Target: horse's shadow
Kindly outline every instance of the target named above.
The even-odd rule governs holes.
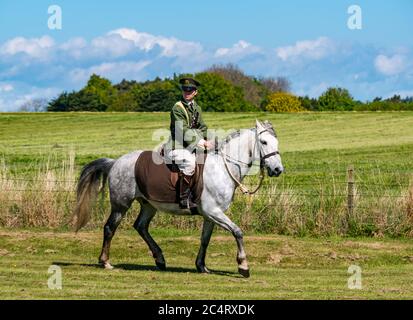
[[[157,267],[153,265],[126,264],[113,264],[113,268],[128,271],[153,271],[164,272],[183,273],[187,273],[200,274],[195,268],[194,269],[182,267],[167,267],[166,270],[161,270]],[[103,269],[102,265],[97,263],[93,264],[81,263],[61,262],[57,261],[52,264],[59,266],[77,266],[94,268]],[[241,275],[235,272],[209,269],[210,270],[210,274],[214,275],[218,275],[239,278],[243,278]]]

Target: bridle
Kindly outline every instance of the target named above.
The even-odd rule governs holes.
[[[265,159],[277,155],[279,155],[279,151],[275,151],[267,154],[263,156],[262,153],[262,145],[260,151],[260,180],[258,186],[252,191],[251,191],[233,175],[228,165],[227,160],[228,159],[235,162],[251,167],[253,163],[247,163],[237,159],[231,157],[225,153],[220,149],[220,154],[222,155],[226,169],[229,174],[234,181],[238,186],[243,193],[251,195],[256,193],[260,188],[262,184],[263,180],[265,176]],[[255,150],[259,140],[259,136],[263,133],[269,131],[269,129],[266,129],[256,133],[256,141],[255,139],[253,154],[255,153]]]
[[[278,155],[280,154],[278,150],[267,154],[263,156],[262,153],[262,148],[260,148],[260,169],[263,169],[265,165],[265,161],[266,159],[276,155]],[[266,129],[256,134],[257,138],[256,141],[254,145],[254,150],[255,152],[255,147],[257,144],[258,139],[261,134],[270,130]]]

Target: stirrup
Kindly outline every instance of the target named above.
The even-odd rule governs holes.
[[[190,199],[190,195],[189,194],[187,198],[186,195],[184,198],[180,199],[179,206],[182,209],[188,209],[193,210],[191,209],[197,208],[197,204],[191,201]]]
[[[200,215],[199,210],[198,212],[198,207],[196,203],[194,203],[188,199],[185,199],[180,201],[180,205],[179,203],[181,209],[189,209],[191,213],[191,215]]]

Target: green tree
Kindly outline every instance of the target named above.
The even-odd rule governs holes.
[[[96,104],[101,106],[105,106],[104,109],[109,109],[115,100],[117,95],[117,90],[113,87],[111,82],[109,80],[99,76],[94,73],[90,78],[85,88],[81,90],[85,95],[89,95],[97,99]]]
[[[307,96],[303,96],[305,97],[298,97],[298,98],[300,101],[303,108],[310,111],[318,111],[320,108],[318,100],[315,98],[310,98]]]
[[[111,104],[111,106],[107,111],[130,111],[128,112],[135,111],[145,111],[141,106],[142,100],[143,99],[142,94],[143,89],[141,84],[135,81],[130,81],[122,80],[122,82],[113,87],[118,91],[114,99]]]
[[[121,112],[134,111],[138,111],[139,107],[139,104],[132,93],[132,91],[123,91],[125,92],[118,93],[115,98],[111,101],[111,104],[107,111]]]
[[[244,100],[249,104],[257,109],[258,109],[262,100],[267,93],[265,88],[261,84],[261,83],[254,78],[245,74],[239,67],[233,64],[228,64],[226,65],[214,65],[205,71],[206,72],[215,74],[219,75],[235,87],[242,95]]]
[[[97,94],[88,93],[82,90],[81,91],[68,93],[64,92],[59,96],[51,101],[47,109],[49,111],[58,111],[62,112],[75,111],[106,111],[107,105],[99,103],[99,100]]]
[[[48,105],[47,110],[48,111],[54,112],[58,112],[71,111],[69,110],[70,102],[70,94],[65,91],[64,91],[57,97],[51,100]]]
[[[129,91],[136,85],[138,85],[138,82],[134,80],[129,81],[125,79],[124,78],[121,82],[113,86],[117,91],[118,89],[118,93],[128,92]]]
[[[218,74],[206,72],[201,72],[195,76],[202,84],[199,89],[199,93],[197,100],[201,106],[205,111],[250,111],[255,109],[254,106],[248,103],[244,99],[243,92],[241,88],[233,86],[231,83]]]
[[[217,74],[221,76],[235,87],[241,90],[244,100],[250,105],[249,110],[257,110],[261,108],[269,95],[276,92],[289,92],[291,86],[289,80],[283,77],[261,77],[257,78],[252,76],[246,75],[237,65],[229,63],[225,65],[214,65],[207,69],[205,72]]]
[[[139,102],[139,106],[140,110],[151,111],[170,111],[173,106],[180,98],[180,92],[179,87],[177,83],[171,80],[165,80],[155,79],[154,81],[146,83],[141,89],[137,89],[134,91],[135,97]]]
[[[327,111],[325,110],[338,111],[350,111],[354,109],[355,103],[353,98],[347,89],[336,87],[338,88],[334,88],[330,87],[319,97],[318,101],[320,106],[320,110]]]

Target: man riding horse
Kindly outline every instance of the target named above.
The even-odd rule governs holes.
[[[171,138],[165,146],[164,153],[166,160],[177,165],[180,171],[179,185],[180,201],[180,208],[195,208],[196,204],[192,200],[190,189],[190,180],[195,171],[196,161],[196,153],[203,152],[214,147],[213,141],[207,140],[207,126],[203,120],[201,107],[196,103],[194,99],[198,93],[198,88],[201,84],[196,79],[185,77],[187,78],[181,78],[179,82],[182,90],[182,98],[173,107],[170,114],[170,124]]]
[[[204,218],[202,230],[201,243],[195,263],[198,271],[204,273],[210,272],[205,263],[206,253],[214,227],[217,225],[230,232],[235,238],[237,245],[236,259],[239,273],[246,278],[250,275],[246,252],[244,248],[242,231],[225,213],[233,202],[235,190],[239,187],[244,194],[253,194],[260,188],[265,168],[269,176],[279,176],[284,170],[278,148],[278,139],[272,124],[267,121],[263,122],[256,120],[254,127],[236,131],[227,136],[216,152],[209,154],[204,163],[196,166],[194,151],[211,149],[215,144],[207,140],[207,127],[202,118],[201,110],[194,100],[199,82],[190,78],[182,78],[180,82],[183,93],[183,99],[175,104],[171,112],[171,138],[164,148],[164,161],[153,161],[161,156],[158,151],[136,150],[116,159],[104,158],[96,159],[83,167],[77,187],[77,202],[74,212],[76,230],[82,228],[90,218],[91,206],[107,181],[109,185],[111,209],[110,215],[104,227],[104,235],[102,249],[98,262],[107,269],[114,268],[109,261],[110,244],[119,224],[136,199],[140,204],[140,212],[134,224],[135,228],[147,244],[152,253],[157,267],[161,270],[166,270],[166,262],[161,249],[149,232],[149,224],[158,211],[172,214],[189,215],[196,211]],[[242,182],[249,173],[255,161],[259,161],[261,176],[259,186],[251,192]],[[180,185],[181,202],[177,199],[176,178],[176,166],[166,163],[168,159],[175,162],[181,171],[182,181]],[[202,190],[194,188],[194,202],[199,205],[192,210],[191,191],[188,190],[189,178],[193,175],[192,185],[202,186]],[[102,181],[102,188],[98,187]]]

